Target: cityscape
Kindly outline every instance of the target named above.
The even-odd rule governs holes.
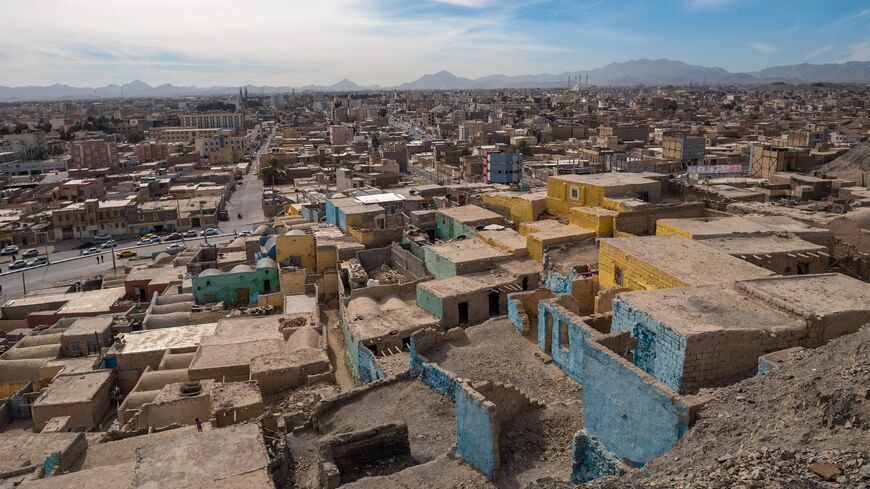
[[[0,488],[455,489],[870,488],[870,109],[870,9],[858,2],[714,0],[607,1],[383,0],[193,5],[93,1],[78,5],[41,0],[3,5],[9,34],[0,63]],[[679,35],[660,23],[685,26]],[[42,26],[26,20],[40,11]]]

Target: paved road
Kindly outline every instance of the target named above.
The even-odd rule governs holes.
[[[100,250],[105,258],[104,263],[98,263],[96,256],[81,257],[81,251],[76,249],[50,253],[49,258],[51,265],[22,270],[8,271],[8,263],[2,263],[3,272],[0,276],[0,285],[2,289],[1,304],[7,300],[24,296],[23,274],[28,291],[59,285],[66,285],[80,278],[113,273],[112,252],[108,250]],[[258,150],[252,170],[241,180],[241,185],[232,195],[227,205],[230,221],[221,222],[218,228],[223,236],[207,238],[209,243],[230,241],[234,232],[252,229],[265,220],[262,210],[262,182],[256,177],[260,152]],[[162,243],[146,246],[136,246],[136,240],[119,241],[118,246],[114,251],[129,247],[140,256],[151,256],[152,253],[164,250],[171,243]],[[129,259],[116,258],[115,263],[119,271],[123,272],[123,268]],[[186,245],[203,243],[203,238],[184,239]],[[45,248],[39,248],[42,257]],[[242,214],[242,219],[238,219],[237,214]],[[138,261],[134,258],[132,264]],[[3,257],[4,261],[10,257]]]

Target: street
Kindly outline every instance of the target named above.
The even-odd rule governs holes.
[[[0,285],[2,289],[0,303],[23,296],[25,292],[22,277],[24,277],[27,291],[70,284],[78,279],[113,273],[112,255],[122,249],[129,248],[137,253],[138,257],[132,259],[122,258],[115,258],[116,267],[122,273],[126,263],[147,263],[140,257],[150,257],[153,253],[165,250],[172,242],[166,242],[144,246],[136,246],[137,241],[133,239],[119,241],[117,247],[113,249],[100,250],[105,260],[99,264],[95,255],[83,256],[78,248],[49,252],[49,265],[13,271],[9,271],[7,258],[10,262],[12,257],[4,257],[3,272],[0,276]],[[262,209],[262,199],[263,185],[257,176],[259,156],[268,145],[269,137],[266,142],[256,153],[250,171],[243,177],[238,188],[231,196],[226,206],[230,221],[222,222],[217,228],[222,236],[208,236],[209,244],[228,242],[235,233],[247,230],[253,231],[257,226],[265,221]],[[200,244],[205,240],[201,238],[187,238],[182,242],[187,245]],[[38,247],[40,256],[44,256],[44,247]],[[78,240],[73,243],[77,246]]]

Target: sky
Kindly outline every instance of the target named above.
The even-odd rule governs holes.
[[[471,78],[494,74],[558,73],[597,68],[610,63],[642,58],[666,58],[738,72],[753,71],[782,64],[870,61],[870,1],[864,0],[239,0],[0,0],[0,86],[65,84],[89,87],[140,80],[153,85],[164,84],[208,86],[245,84],[287,86],[334,83],[346,77],[362,85],[396,85],[442,69]]]

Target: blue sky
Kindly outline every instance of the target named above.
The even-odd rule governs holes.
[[[61,83],[93,86],[139,79],[152,84],[235,85],[245,83],[281,85],[328,84],[347,77],[361,84],[389,85],[412,80],[423,74],[446,69],[460,76],[475,77],[498,73],[509,74],[552,73],[600,67],[609,63],[641,58],[667,58],[735,71],[753,71],[769,66],[807,62],[820,63],[870,59],[870,0],[337,0],[43,0],[0,0],[5,23],[0,35],[0,86]]]

